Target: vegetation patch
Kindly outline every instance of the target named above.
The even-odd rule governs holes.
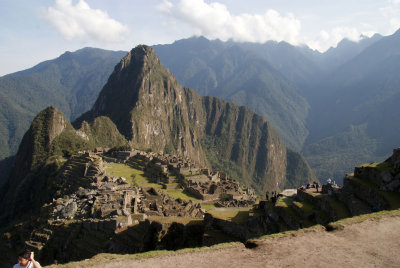
[[[207,212],[209,212],[215,209],[216,209],[216,208],[215,204],[211,203],[213,204],[201,204],[201,207]]]
[[[361,167],[366,167],[375,168],[379,170],[380,172],[393,169],[393,165],[389,162],[383,161],[385,162],[380,162],[368,164],[361,165]]]
[[[176,199],[180,198],[180,199],[188,201],[190,200],[195,201],[199,201],[200,199],[190,195],[185,192],[181,189],[162,189],[163,192]]]
[[[208,213],[209,213],[215,218],[226,220],[227,220],[238,223],[242,223],[246,222],[249,216],[249,213],[251,208],[249,207],[245,208],[241,207],[237,208],[236,207],[234,208],[216,208],[212,210],[209,210]]]
[[[122,177],[126,178],[128,183],[132,185],[136,184],[142,187],[146,187],[139,184],[144,181],[147,182],[148,180],[144,175],[143,171],[136,169],[133,168],[127,165],[119,163],[106,163],[109,168],[108,167],[107,172],[114,176]],[[162,187],[158,185],[157,183],[158,187]]]
[[[310,203],[305,201],[301,202],[297,201],[293,201],[293,204],[299,208],[306,213],[312,213],[315,209],[315,207],[311,204]]]
[[[338,219],[342,219],[347,218],[352,216],[350,212],[345,204],[341,202],[336,200],[333,198],[329,196],[327,196],[325,197],[334,211]]]

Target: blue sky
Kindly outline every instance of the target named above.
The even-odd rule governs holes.
[[[262,43],[269,40],[286,41],[295,45],[305,44],[315,49],[324,51],[344,38],[356,41],[360,39],[360,35],[370,36],[374,33],[388,35],[400,28],[400,0],[328,0],[305,0],[299,1],[277,0],[145,0],[18,0],[0,0],[0,76],[31,67],[42,61],[54,58],[66,51],[73,51],[88,46],[116,50],[129,50],[138,44],[158,44],[171,43],[176,40],[197,35],[202,35],[212,39],[258,42]]]

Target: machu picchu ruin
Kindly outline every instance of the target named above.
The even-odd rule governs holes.
[[[141,252],[149,247],[139,243],[136,247],[127,248],[115,242],[129,239],[120,237],[127,231],[130,235],[144,228],[148,234],[141,234],[149,237],[158,236],[157,248],[163,247],[163,236],[169,237],[171,232],[183,229],[193,233],[187,239],[197,240],[194,246],[202,245],[204,230],[202,222],[206,212],[202,205],[225,207],[251,207],[256,201],[254,190],[241,186],[236,180],[229,178],[224,172],[213,172],[206,168],[197,166],[188,159],[173,155],[135,150],[123,151],[106,148],[97,148],[92,151],[81,151],[65,160],[56,177],[58,184],[53,201],[42,206],[39,218],[35,221],[33,229],[24,244],[39,254],[43,259],[50,258],[48,254],[55,254],[60,262],[82,257],[90,257],[91,253],[79,246],[80,250],[75,249],[66,256],[60,256],[60,232],[68,232],[68,236],[66,245],[78,245],[77,239],[93,244],[104,245],[101,249],[94,247],[91,252],[120,252],[121,248],[128,252]],[[116,176],[114,170],[122,167],[135,173],[128,177]],[[88,233],[92,233],[98,243],[93,242]],[[28,226],[22,225],[13,231],[24,229]],[[168,245],[167,248],[176,249],[181,247]],[[208,191],[197,191],[208,187]],[[106,240],[113,241],[105,246]],[[186,223],[181,225],[179,218]],[[174,198],[171,193],[179,194]],[[165,234],[158,234],[162,229]],[[112,165],[119,165],[115,169]]]

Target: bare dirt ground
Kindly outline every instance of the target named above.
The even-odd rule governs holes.
[[[252,249],[248,249],[242,244],[237,243],[226,248],[212,249],[204,249],[188,253],[179,252],[157,257],[136,260],[127,258],[116,259],[111,263],[102,264],[101,260],[92,266],[81,264],[73,267],[105,267],[109,268],[120,267],[204,267],[208,268],[215,267],[400,267],[400,213],[386,216],[379,219],[372,218],[356,224],[344,224],[344,229],[327,232],[323,226],[317,226],[305,231],[300,231],[278,236],[270,236],[256,242],[258,246]]]

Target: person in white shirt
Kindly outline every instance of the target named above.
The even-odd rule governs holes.
[[[40,266],[39,262],[35,261],[34,256],[34,252],[32,252],[28,250],[24,250],[18,254],[18,263],[13,266],[13,268],[23,268],[21,267],[28,268],[41,268],[41,264]]]

